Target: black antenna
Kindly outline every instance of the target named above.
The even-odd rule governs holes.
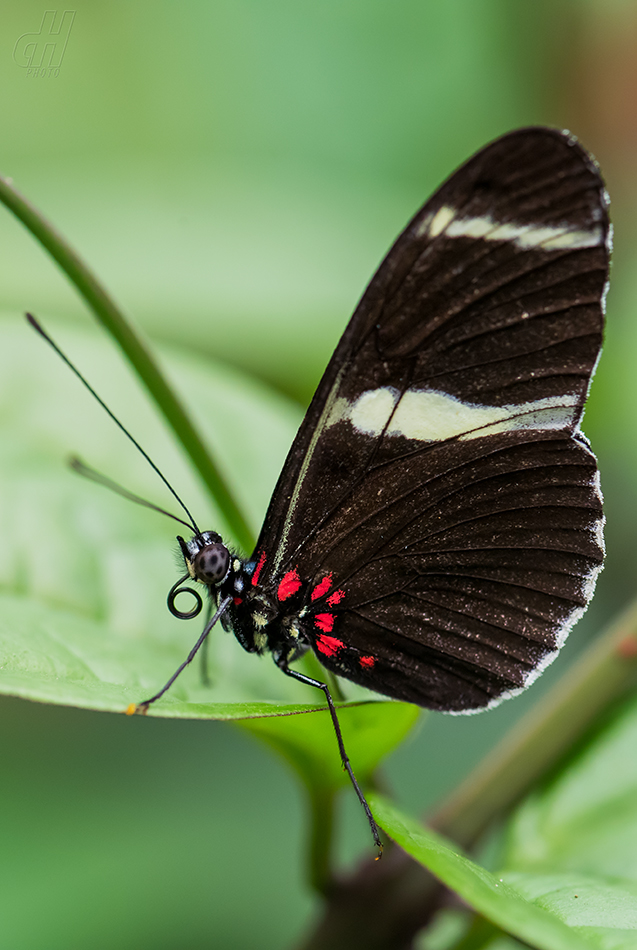
[[[176,516],[172,513],[124,488],[113,480],[87,465],[77,457],[72,456],[68,460],[69,467],[78,474],[94,482],[135,503],[162,514],[193,530],[193,525]]]
[[[43,328],[35,317],[27,312],[25,316],[30,324],[43,338],[66,364],[106,412],[118,427],[133,444],[160,478],[191,521],[186,526],[192,529],[197,536],[201,533],[191,513],[166,478],[138,442],[113,413],[80,372],[71,361]],[[153,507],[150,503],[146,503],[139,499],[149,507]]]

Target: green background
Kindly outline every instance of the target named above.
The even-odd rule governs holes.
[[[616,249],[606,345],[583,426],[600,458],[607,507],[609,560],[593,604],[558,662],[529,693],[482,717],[436,716],[388,762],[387,777],[401,805],[419,811],[449,789],[558,674],[592,634],[633,595],[634,577],[636,424],[635,241],[635,12],[630,2],[480,0],[303,2],[80,3],[58,76],[31,76],[12,57],[19,36],[38,30],[46,6],[14,2],[3,9],[0,55],[1,168],[64,232],[148,335],[175,354],[223,360],[273,386],[299,406],[306,404],[368,278],[407,219],[452,169],[488,140],[518,125],[542,123],[571,128],[598,157],[613,197]],[[288,768],[236,728],[225,724],[134,720],[4,699],[0,749],[0,944],[14,948],[276,948],[290,944],[307,925],[313,902],[303,882],[304,802]],[[32,309],[63,337],[65,327],[87,327],[113,364],[112,349],[62,276],[11,215],[0,214],[0,318],[19,329],[23,309]],[[3,548],[0,581],[7,590],[20,590],[25,581],[9,568],[30,543],[47,550],[47,528],[15,534]],[[366,829],[349,794],[343,816],[342,861],[369,849]],[[108,371],[99,387],[124,417],[117,373]],[[22,358],[50,366],[25,328]],[[82,498],[112,511],[126,503],[82,489]],[[82,423],[57,419],[71,444]],[[95,412],[78,392],[76,418]],[[124,480],[129,455],[123,446],[116,473]],[[251,513],[256,525],[268,495],[266,489]],[[46,368],[35,396],[46,407]],[[232,407],[220,401],[219,414],[231,416]]]

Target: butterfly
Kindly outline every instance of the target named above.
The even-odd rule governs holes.
[[[193,537],[179,540],[186,573],[169,592],[168,604],[175,616],[194,617],[202,607],[180,612],[174,602],[188,581],[206,587],[216,610],[186,661],[159,692],[128,710],[142,713],[161,696],[196,653],[218,619],[248,653],[270,654],[283,673],[325,692],[342,758],[380,848],[378,830],[348,759],[329,687],[290,665],[310,649],[326,670],[391,698],[450,713],[469,713],[489,707],[527,687],[555,657],[568,633],[589,604],[604,557],[602,499],[595,457],[579,427],[601,346],[611,238],[607,194],[595,162],[569,133],[536,126],[511,132],[483,148],[450,177],[407,225],[375,273],[333,354],[283,466],[254,551],[247,559],[238,555],[213,531],[200,532],[193,521]]]

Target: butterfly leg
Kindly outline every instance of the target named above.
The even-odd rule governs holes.
[[[365,796],[358,783],[345,748],[339,721],[331,694],[327,684],[321,682],[288,667],[288,657],[275,657],[275,661],[281,670],[287,675],[306,685],[312,686],[323,691],[327,702],[338,744],[341,759],[343,767],[347,772],[361,804],[364,809],[378,852],[377,860],[381,857],[383,848],[380,838],[379,830]]]
[[[210,687],[212,683],[209,675],[208,656],[210,639],[206,636],[201,647],[200,654],[200,674],[201,684],[205,687]],[[211,618],[212,606],[212,600],[208,600],[208,604],[205,625],[206,627],[209,623]]]
[[[183,663],[178,668],[162,688],[158,692],[148,699],[138,704],[131,703],[126,711],[128,715],[139,713],[145,714],[149,706],[160,698],[169,688],[186,666],[190,664],[205,641],[212,628],[228,607],[231,601],[232,597],[227,597],[222,602],[212,618],[207,622],[201,635]]]

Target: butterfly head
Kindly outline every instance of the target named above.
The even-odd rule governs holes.
[[[186,567],[191,578],[208,586],[219,586],[226,578],[230,569],[230,554],[227,547],[223,543],[220,535],[213,532],[202,532],[187,542],[181,537],[177,539],[179,543]]]

